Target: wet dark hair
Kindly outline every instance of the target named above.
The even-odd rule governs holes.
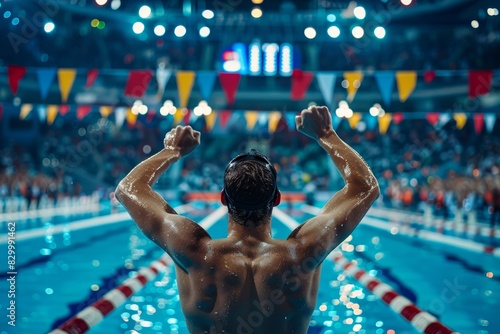
[[[248,226],[252,225],[257,227],[271,215],[274,201],[278,193],[276,176],[276,171],[268,158],[255,150],[249,152],[238,156],[229,163],[224,174],[224,194],[227,204],[229,213],[236,222],[242,225]]]

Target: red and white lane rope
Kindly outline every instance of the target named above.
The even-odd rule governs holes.
[[[420,309],[406,298],[398,294],[392,287],[376,278],[357,266],[354,261],[350,261],[338,251],[331,254],[332,260],[343,269],[345,274],[354,278],[374,294],[387,304],[390,308],[410,322],[416,329],[426,334],[450,334],[457,333],[444,325],[436,318],[430,314]]]
[[[102,298],[84,309],[56,329],[48,333],[51,334],[77,334],[84,333],[91,328],[95,326],[102,321],[104,317],[121,305],[133,294],[142,289],[146,284],[152,280],[159,274],[165,272],[172,262],[171,258],[167,255],[163,255],[160,259],[156,260],[147,267],[140,269],[135,277],[128,278],[121,285],[105,294]]]

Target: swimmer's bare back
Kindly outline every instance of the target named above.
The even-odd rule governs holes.
[[[303,111],[296,119],[297,130],[315,139],[327,152],[345,180],[345,186],[329,200],[318,215],[297,227],[285,240],[273,239],[271,235],[270,219],[257,226],[244,226],[237,223],[229,216],[227,238],[214,240],[203,228],[188,218],[178,215],[172,207],[151,188],[161,174],[182,157],[192,152],[200,144],[200,133],[189,127],[176,127],[166,135],[163,150],[138,165],[118,185],[116,195],[126,208],[141,230],[171,256],[175,264],[181,305],[190,333],[306,333],[316,301],[321,265],[327,255],[339,245],[356,227],[379,194],[378,183],[370,169],[359,155],[338,137],[331,125],[331,115],[326,107],[313,107]]]

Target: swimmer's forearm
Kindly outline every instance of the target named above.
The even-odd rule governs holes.
[[[369,190],[372,189],[378,189],[378,183],[370,168],[357,152],[340,138],[334,130],[329,130],[323,137],[318,138],[318,142],[327,152],[338,169],[347,184],[355,184]]]

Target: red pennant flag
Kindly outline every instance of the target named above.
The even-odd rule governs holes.
[[[149,70],[131,70],[129,75],[125,89],[125,95],[130,97],[139,98],[143,97],[149,84],[149,83],[153,76],[153,72]]]
[[[488,94],[490,91],[493,76],[493,71],[469,71],[469,97],[472,98],[483,95]]]
[[[8,79],[11,90],[13,94],[13,95],[17,95],[17,92],[19,87],[19,83],[26,73],[27,69],[25,67],[17,66],[9,66],[8,69]]]
[[[404,114],[401,112],[397,112],[393,114],[392,121],[394,124],[398,124],[402,122],[404,119]]]
[[[225,128],[226,127],[229,120],[231,116],[231,112],[227,110],[223,110],[225,111],[221,111],[219,115],[220,120],[221,128]]]
[[[435,127],[439,121],[439,117],[440,117],[439,113],[428,113],[426,116],[426,118],[430,124],[434,126]]]
[[[435,71],[428,71],[424,72],[424,80],[426,83],[430,83],[435,79],[436,75]]]
[[[69,111],[70,109],[68,105],[61,105],[59,110],[59,114],[62,116],[66,115]]]
[[[88,89],[94,84],[98,76],[99,72],[97,69],[90,69],[87,74],[87,79],[86,83],[85,88]]]
[[[484,126],[484,114],[474,114],[473,118],[474,120],[474,126],[476,134],[481,134]]]
[[[291,99],[294,100],[303,100],[306,94],[313,79],[314,75],[312,72],[305,72],[298,69],[294,69],[292,74],[292,78]]]
[[[82,120],[84,118],[91,112],[92,108],[91,106],[86,105],[84,106],[79,106],[77,109],[77,118],[78,120]]]
[[[241,74],[237,73],[228,73],[220,72],[219,75],[219,79],[226,96],[229,105],[233,105],[240,81],[241,77]]]

